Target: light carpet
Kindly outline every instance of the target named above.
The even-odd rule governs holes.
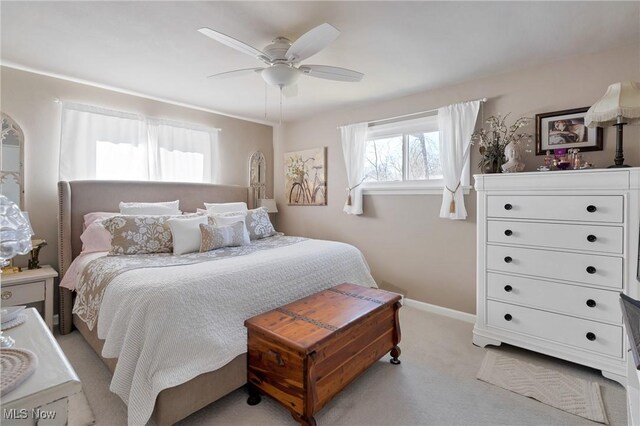
[[[404,306],[400,311],[402,333],[400,365],[390,365],[388,355],[375,364],[328,404],[316,417],[319,426],[332,425],[368,426],[377,425],[594,425],[595,423],[476,379],[476,375],[487,352],[492,351],[588,380],[599,383],[609,420],[612,425],[626,425],[626,395],[623,386],[601,376],[599,371],[510,346],[479,348],[472,344],[472,324]],[[109,391],[110,372],[77,331],[56,338],[79,376],[96,419],[96,425],[126,425],[126,406],[118,397]],[[183,420],[180,425],[297,425],[287,410],[265,396],[257,407],[246,405],[247,395],[245,389],[239,389]]]
[[[551,406],[600,423],[608,424],[600,391],[600,386],[596,383],[588,381],[550,369],[523,362],[511,357],[500,355],[494,352],[487,352],[477,377],[478,379],[495,385],[527,397],[532,398]]]

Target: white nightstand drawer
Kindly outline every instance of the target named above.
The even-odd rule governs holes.
[[[487,241],[510,244],[581,250],[617,254],[623,254],[623,226],[605,226],[573,224],[561,224],[496,220],[488,220],[487,225]]]
[[[488,217],[576,221],[623,223],[623,196],[575,195],[542,196],[532,195],[488,195],[487,200],[487,213]]]
[[[494,301],[487,301],[487,321],[489,326],[497,327],[553,341],[610,356],[622,358],[622,327],[556,314]]]
[[[622,324],[622,316],[619,303],[619,292],[613,291],[596,289],[541,280],[493,273],[488,273],[487,282],[487,294],[488,298],[504,301],[581,317],[588,319],[618,323]]]
[[[2,289],[0,295],[1,302],[3,306],[8,306],[19,305],[33,302],[42,301],[45,299],[45,281],[37,281],[34,282],[10,286],[2,285]]]
[[[529,249],[503,246],[487,245],[487,269],[497,271],[571,281],[583,284],[589,284],[618,289],[622,288],[623,263],[622,258],[545,250]]]

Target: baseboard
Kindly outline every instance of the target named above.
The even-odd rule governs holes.
[[[470,314],[465,312],[455,310],[448,308],[419,301],[411,299],[405,297],[402,302],[407,306],[415,308],[424,311],[440,315],[449,317],[463,321],[471,323],[475,323],[476,317],[474,314]]]

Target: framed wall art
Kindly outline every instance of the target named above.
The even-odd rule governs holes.
[[[313,205],[318,206],[327,204],[326,183],[327,176],[326,161],[326,147],[312,149],[285,153],[284,157],[285,187],[285,197],[288,205]]]
[[[601,127],[595,128],[587,128],[584,123],[584,120],[588,107],[574,109],[536,114],[536,155],[544,155],[547,150],[579,148],[581,152],[603,150],[603,132]]]

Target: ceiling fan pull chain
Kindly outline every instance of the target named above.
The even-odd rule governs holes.
[[[283,96],[282,93],[283,87],[281,84],[280,89],[280,118],[279,123],[281,126],[282,122],[282,100]]]
[[[265,81],[264,86],[264,117],[266,120],[267,116],[267,85]]]

